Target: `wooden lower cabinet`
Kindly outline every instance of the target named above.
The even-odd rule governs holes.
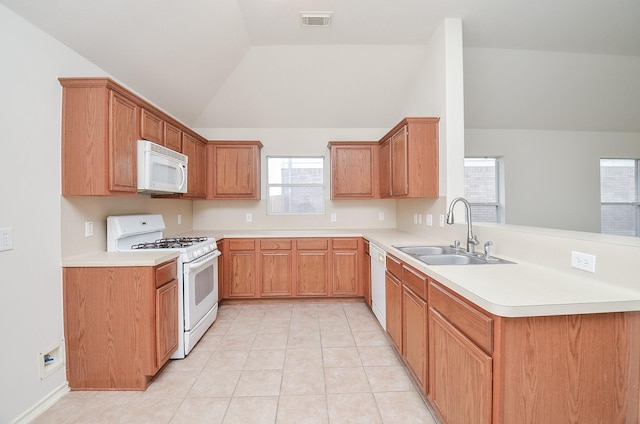
[[[224,239],[224,271],[223,298],[314,297],[338,296],[349,297],[362,297],[362,269],[363,265],[362,238],[304,238],[282,239],[262,238],[260,239]]]
[[[428,397],[443,423],[452,424],[473,422],[501,424],[520,423],[639,423],[640,372],[640,312],[629,312],[510,318],[492,315],[434,281],[430,281],[428,295],[429,390]]]
[[[364,298],[369,307],[373,306],[372,305],[371,292],[371,260],[368,240],[364,240],[364,249],[362,269],[363,293]]]
[[[329,249],[329,239],[325,238],[319,239],[300,239],[296,240],[296,252],[295,295],[300,296],[329,296],[329,268],[330,264]]]
[[[178,295],[177,264],[174,260],[155,267],[117,267],[63,268],[63,294],[67,379],[72,390],[144,390],[176,349],[178,344]]]
[[[428,383],[427,378],[427,321],[428,311],[427,302],[409,288],[404,285],[402,291],[403,297],[402,301],[403,321],[403,336],[402,334],[404,358],[408,368],[420,389],[426,396]]]
[[[469,423],[488,424],[492,423],[492,358],[484,352],[447,321],[434,309],[429,309],[429,329],[431,336],[429,341],[430,361],[430,399],[433,406],[446,424],[465,424]]]
[[[385,274],[386,304],[386,329],[387,333],[393,342],[397,350],[401,356],[403,355],[402,326],[402,283],[393,275],[388,270]]]
[[[257,293],[258,262],[257,258],[256,241],[252,239],[225,239],[225,251],[224,270],[225,280],[224,289],[226,298],[238,298],[255,297]]]
[[[218,301],[222,300],[224,296],[226,284],[225,281],[224,268],[224,262],[226,257],[225,254],[224,239],[216,241],[217,248],[221,255],[218,258]]]
[[[361,289],[359,264],[361,263],[362,245],[362,238],[341,238],[339,239],[332,239],[332,295],[337,296],[355,296],[362,295]]]
[[[260,295],[264,297],[277,296],[292,296],[292,270],[293,263],[292,240],[276,240],[266,239],[260,241],[260,287],[261,288]]]

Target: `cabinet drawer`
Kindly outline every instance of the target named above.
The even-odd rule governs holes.
[[[332,245],[333,249],[354,249],[354,250],[358,249],[358,239],[356,238],[339,238],[337,239],[332,239]]]
[[[387,270],[399,280],[401,281],[402,279],[402,263],[396,258],[388,254],[386,256],[386,266]]]
[[[292,240],[267,239],[260,239],[260,248],[263,250],[291,250],[292,246]]]
[[[492,353],[493,349],[493,319],[468,305],[463,301],[452,294],[447,290],[434,282],[429,282],[429,302],[431,307],[435,309],[454,326],[480,347],[488,353]]]
[[[156,288],[160,287],[169,282],[177,278],[177,260],[173,260],[162,264],[156,267],[155,274],[155,284]]]
[[[229,250],[254,250],[255,246],[255,240],[234,239],[230,239],[232,240],[229,240]]]
[[[328,250],[328,239],[300,239],[296,241],[296,245],[298,250]]]
[[[403,265],[402,282],[412,290],[416,294],[423,300],[427,300],[427,277],[418,271],[410,267]]]

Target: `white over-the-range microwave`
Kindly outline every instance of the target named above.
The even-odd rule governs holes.
[[[137,140],[137,178],[138,192],[151,194],[158,193],[187,193],[187,181],[188,157],[180,153],[146,140]]]

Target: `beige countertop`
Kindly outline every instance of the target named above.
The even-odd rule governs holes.
[[[155,266],[178,257],[178,252],[166,250],[164,251],[117,252],[97,251],[84,254],[66,257],[62,259],[62,267],[117,267],[140,266]]]
[[[223,238],[252,238],[337,237],[363,237],[445,286],[458,293],[489,312],[499,316],[510,317],[540,316],[633,311],[640,311],[640,292],[617,286],[613,283],[596,281],[582,276],[577,272],[564,272],[501,255],[499,256],[517,263],[511,264],[485,265],[427,265],[393,247],[399,245],[435,245],[450,244],[445,240],[427,240],[417,235],[395,230],[361,230],[288,230],[266,231],[195,231],[184,235],[204,235],[219,240]],[[159,252],[95,252],[63,259],[62,267],[130,266],[154,266],[176,257],[177,253]]]

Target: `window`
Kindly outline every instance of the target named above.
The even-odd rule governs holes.
[[[473,222],[500,222],[500,207],[498,161],[496,158],[465,158],[464,163],[465,177],[464,175],[465,197],[471,205],[472,215]]]
[[[267,210],[268,214],[324,214],[325,210],[324,199],[324,157],[267,157],[267,193],[268,197]]]
[[[628,236],[640,236],[640,207],[639,198],[640,160],[634,159],[600,159],[601,224],[601,233]]]

